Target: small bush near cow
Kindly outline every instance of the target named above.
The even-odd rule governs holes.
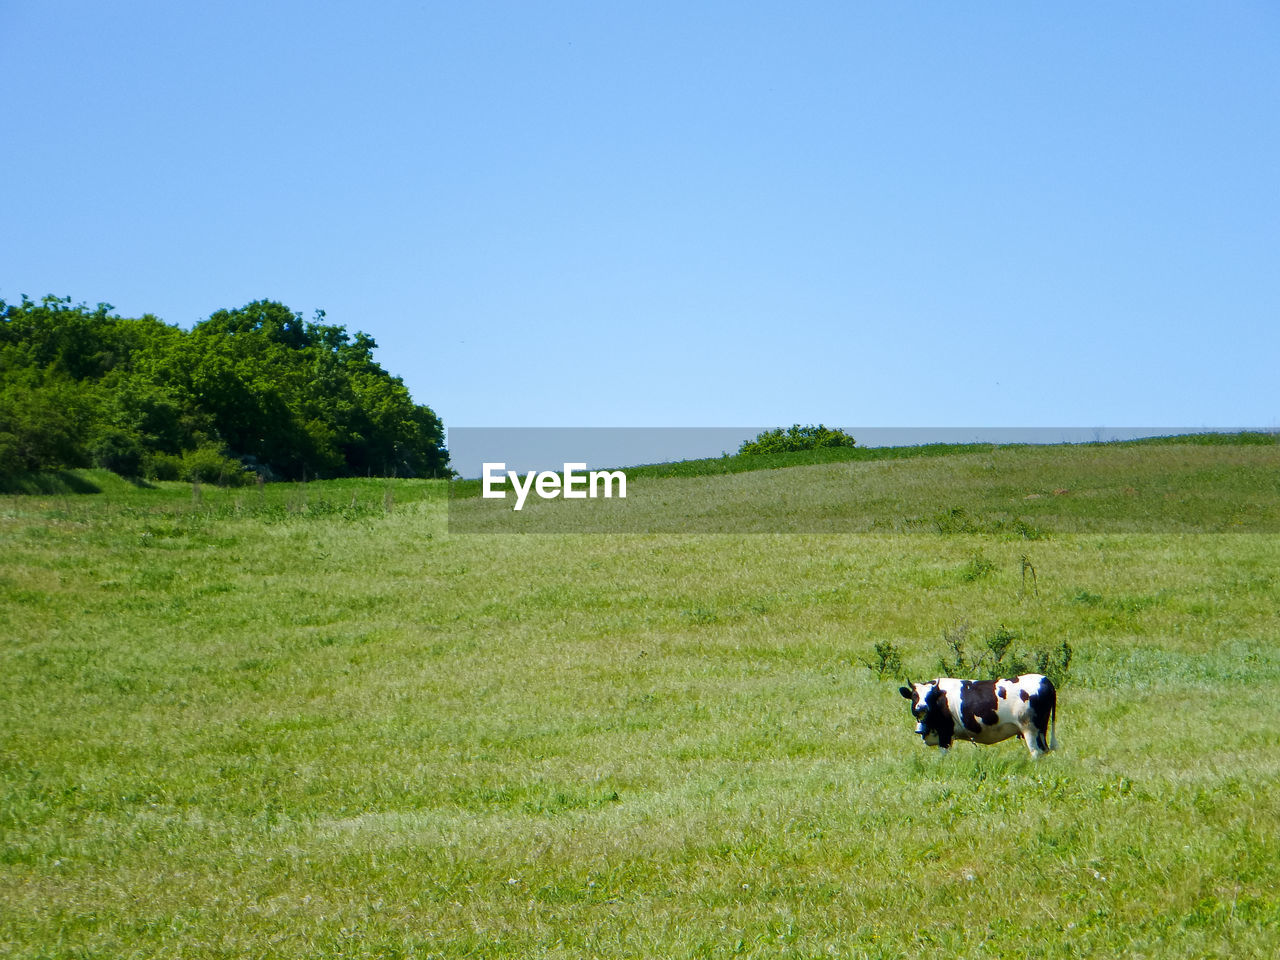
[[[943,629],[943,640],[948,650],[939,658],[937,667],[941,676],[964,676],[976,669],[978,662],[970,659],[966,649],[969,638],[970,628],[967,621],[957,621],[949,628]]]
[[[897,645],[890,641],[886,640],[875,643],[873,650],[874,655],[873,660],[863,660],[862,663],[880,679],[885,679],[886,675],[893,679],[903,675],[901,653]]]
[[[1017,638],[1017,634],[1002,626],[996,633],[986,639],[986,646],[993,657],[995,663],[1002,663],[1012,644]],[[1019,661],[1015,664],[1009,664],[1020,668],[1024,665]]]
[[[758,434],[754,440],[742,442],[738,454],[768,454],[828,448],[855,447],[856,439],[841,429],[826,428],[823,424],[801,426],[797,424],[785,430],[781,427]]]
[[[1038,649],[1027,653],[1014,647],[1019,638],[1019,634],[1003,626],[981,641],[985,649],[975,657],[969,650],[971,628],[966,621],[958,621],[942,633],[947,649],[938,660],[940,675],[977,679],[996,679],[1034,672],[1048,676],[1055,686],[1062,686],[1068,679],[1073,651],[1069,642],[1064,640],[1056,647]]]
[[[1057,647],[1039,650],[1034,656],[1034,667],[1036,671],[1047,676],[1057,687],[1061,687],[1068,681],[1073,652],[1070,642],[1064,638]]]

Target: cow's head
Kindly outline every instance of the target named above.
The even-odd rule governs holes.
[[[905,698],[911,701],[911,713],[917,720],[916,734],[927,735],[929,729],[926,719],[934,705],[938,692],[937,680],[933,680],[926,683],[912,683],[907,686],[900,687],[899,692]]]

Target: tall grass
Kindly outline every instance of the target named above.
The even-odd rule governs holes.
[[[1280,541],[1273,534],[1058,532],[1043,540],[896,522],[864,534],[449,536],[442,483],[350,481],[260,491],[168,488],[0,500],[0,676],[0,948],[13,957],[211,957],[328,955],[382,957],[1044,956],[1267,957],[1280,947],[1276,822],[1280,822]],[[945,758],[919,744],[894,678],[865,669],[877,641],[893,641],[913,677],[932,676],[945,626],[963,619],[984,635],[1005,626],[1031,645],[1069,640],[1076,655],[1058,707],[1060,751],[1034,763],[1019,745],[958,746]],[[1147,457],[1132,473],[1158,488],[1164,461]],[[1058,485],[1060,473],[1039,459],[1039,489]],[[1038,593],[1023,588],[1023,557],[1037,569]],[[778,488],[762,473],[761,509]]]

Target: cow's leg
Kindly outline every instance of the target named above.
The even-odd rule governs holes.
[[[1023,728],[1020,735],[1026,744],[1033,759],[1037,759],[1047,751],[1043,745],[1043,732],[1039,730],[1033,725],[1029,725]]]

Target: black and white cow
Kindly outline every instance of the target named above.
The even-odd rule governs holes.
[[[1033,759],[1056,748],[1056,690],[1048,678],[1039,674],[1025,674],[1012,679],[982,681],[942,678],[899,688],[901,695],[911,701],[912,714],[918,721],[916,731],[927,745],[948,749],[955,738],[986,744],[1000,742],[1016,735],[1025,741]]]

